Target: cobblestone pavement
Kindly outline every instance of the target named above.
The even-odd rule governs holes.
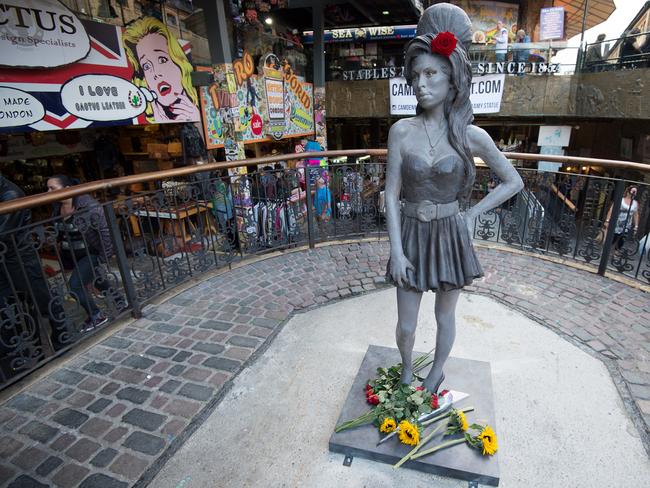
[[[265,348],[292,312],[386,286],[383,276],[388,252],[388,242],[331,245],[314,250],[291,253],[252,263],[202,282],[154,308],[148,314],[99,343],[0,406],[0,478],[6,487],[48,486],[96,488],[146,485],[164,462],[215,407],[234,376]],[[650,298],[644,291],[580,270],[533,257],[487,248],[477,248],[487,276],[467,290],[492,296],[533,318],[605,361],[647,448],[650,429]]]

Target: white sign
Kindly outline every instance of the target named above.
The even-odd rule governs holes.
[[[145,92],[127,80],[111,75],[82,75],[68,81],[61,89],[61,96],[62,104],[68,112],[82,119],[93,121],[107,121],[131,119],[136,117],[145,111],[146,107]]]
[[[32,95],[24,91],[8,87],[0,86],[0,127],[12,127],[29,125],[39,121],[44,117],[45,113],[44,107],[40,101]]]
[[[539,130],[538,143],[537,141],[538,146],[548,146],[565,147],[569,145],[571,133],[571,126],[540,126]]]
[[[564,36],[564,20],[565,14],[564,7],[553,7],[549,8],[542,8],[540,12],[540,40],[545,40],[562,39]]]
[[[502,73],[497,75],[489,75],[474,77],[472,81],[470,97],[474,114],[497,113],[500,111],[500,105],[504,90],[505,77]],[[391,78],[389,82],[390,98],[390,115],[415,115],[416,111],[417,102],[413,88],[408,85],[405,78]]]
[[[64,5],[57,0],[22,0],[12,4],[4,3],[0,4],[0,65],[31,68],[36,67],[49,68],[70,64],[85,58],[90,50],[90,40],[80,20]]]
[[[557,172],[562,167],[562,163],[553,162],[545,161],[538,161],[538,168],[540,171],[553,172]],[[564,150],[562,147],[554,146],[540,146],[540,154],[559,155],[564,155]]]

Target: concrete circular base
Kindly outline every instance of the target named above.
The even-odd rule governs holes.
[[[198,486],[238,487],[368,487],[420,486],[465,487],[467,482],[434,476],[356,458],[350,467],[343,467],[343,456],[328,452],[328,441],[351,383],[369,344],[395,346],[396,303],[394,290],[387,290],[298,314],[289,321],[260,359],[236,378],[233,387],[211,415],[166,464],[151,484],[157,488],[174,488]],[[542,326],[488,298],[463,293],[457,309],[457,339],[452,355],[491,362],[496,406],[502,487],[595,486],[633,486],[643,479],[650,479],[650,462],[604,365]],[[426,294],[422,303],[415,350],[430,350],[435,343],[434,294]]]

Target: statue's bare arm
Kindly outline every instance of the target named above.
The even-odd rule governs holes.
[[[473,155],[480,157],[499,178],[502,182],[491,191],[465,214],[468,219],[472,219],[482,213],[492,209],[503,203],[523,189],[524,185],[520,176],[512,165],[498,149],[489,134],[479,127],[473,125],[468,127],[467,133],[470,149]]]
[[[388,159],[385,196],[386,214],[390,246],[391,265],[389,270],[393,279],[397,285],[401,286],[406,283],[408,269],[415,270],[404,254],[401,239],[400,196],[402,181],[401,173],[402,157],[402,144],[406,137],[409,125],[409,119],[401,119],[390,128],[388,139]]]

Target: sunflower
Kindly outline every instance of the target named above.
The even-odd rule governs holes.
[[[478,439],[482,442],[483,450],[483,455],[492,455],[496,453],[498,446],[496,434],[493,429],[489,426],[485,426],[481,433],[479,434]]]
[[[468,427],[468,424],[465,413],[459,410],[458,412],[457,410],[457,419],[459,426],[459,427],[463,432],[467,431]]]
[[[417,425],[413,424],[406,420],[400,422],[399,427],[399,438],[401,442],[407,445],[417,445],[419,442],[420,434]]]
[[[385,418],[380,427],[380,432],[386,433],[390,433],[394,431],[396,428],[396,423],[394,419],[392,418],[386,417],[388,418]]]

